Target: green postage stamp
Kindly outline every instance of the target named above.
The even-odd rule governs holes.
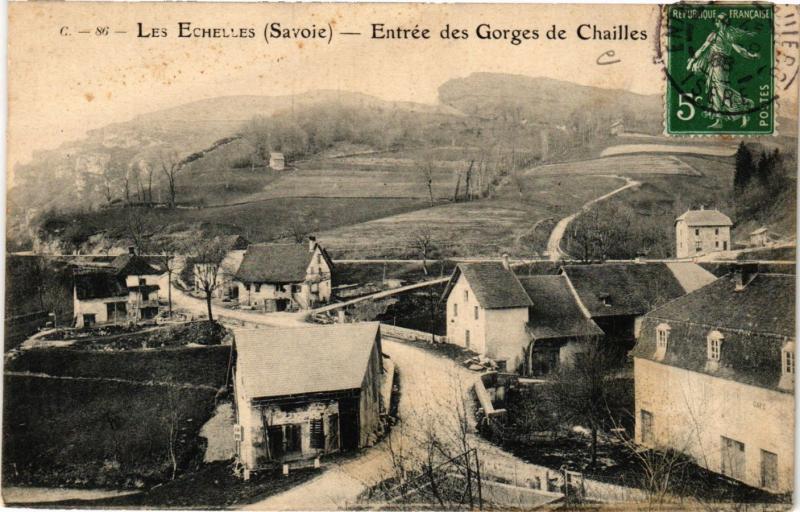
[[[676,4],[667,6],[667,47],[666,132],[672,135],[697,135],[730,134],[761,135],[773,133],[775,112],[774,75],[774,10],[771,4]]]

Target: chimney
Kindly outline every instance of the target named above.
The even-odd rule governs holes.
[[[309,252],[313,252],[315,250],[316,246],[316,237],[314,236],[310,236],[308,237],[309,243],[308,241],[309,247]]]
[[[502,263],[503,267],[507,270],[511,270],[510,269],[509,255],[507,253],[503,253],[502,256]]]
[[[132,256],[136,254],[136,251],[135,246],[129,246],[128,249],[128,254]]]
[[[750,264],[738,265],[733,273],[733,281],[735,285],[735,291],[738,292],[743,291],[756,275],[757,271],[757,265]]]

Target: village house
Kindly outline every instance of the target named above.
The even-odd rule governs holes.
[[[272,464],[306,460],[341,451],[353,450],[371,445],[376,441],[382,430],[381,414],[389,406],[381,401],[383,364],[379,326],[377,322],[324,325],[317,325],[289,328],[267,328],[235,331],[235,347],[234,385],[236,425],[235,434],[238,459],[247,470],[256,470]]]
[[[447,285],[442,298],[446,303],[446,331],[448,341],[494,360],[502,368],[513,372],[520,366],[529,341],[526,328],[532,303],[521,283],[512,270],[505,264],[498,262],[482,262],[478,263],[461,263],[457,265]]]
[[[100,324],[134,323],[155,318],[158,314],[160,305],[159,298],[160,284],[164,271],[137,254],[131,249],[129,253],[117,256],[107,268],[96,268],[77,271],[74,276],[73,307],[76,328]]]
[[[621,362],[635,343],[642,317],[656,307],[686,294],[715,280],[715,276],[694,263],[686,262],[663,263],[659,262],[641,263],[611,263],[563,266],[561,272],[565,276],[579,307],[605,334],[605,346]]]
[[[667,263],[572,265],[562,267],[559,275],[518,276],[510,269],[507,259],[503,262],[462,263],[456,267],[441,299],[446,302],[446,328],[448,341],[473,351],[498,363],[499,367],[528,376],[542,376],[555,372],[563,365],[572,365],[591,339],[602,337],[604,347],[612,358],[622,363],[633,345],[642,316],[657,306],[711,282],[715,277],[694,263],[683,262]]]
[[[219,264],[216,275],[216,285],[213,292],[215,298],[234,300],[238,299],[239,286],[235,281],[235,276],[242,261],[247,248],[251,243],[239,234],[222,237],[221,242],[225,251],[225,256]],[[203,290],[203,280],[207,276],[210,283],[213,272],[213,268],[217,263],[195,261],[193,273],[195,291]]]
[[[326,251],[312,237],[307,244],[262,244],[250,245],[244,254],[234,279],[238,287],[238,296],[239,304],[269,312],[303,309],[308,309],[320,303],[327,302],[331,299],[333,263]]]
[[[271,152],[269,160],[269,166],[272,170],[277,171],[281,171],[285,169],[285,159],[283,153],[277,152]]]
[[[748,237],[749,241],[749,246],[754,247],[763,247],[770,243],[771,239],[769,230],[766,227],[762,227],[751,232]]]
[[[715,209],[707,210],[702,207],[698,210],[689,210],[677,218],[675,222],[676,242],[676,258],[688,258],[709,253],[729,250],[731,245],[730,230],[732,223],[729,217]]]
[[[674,449],[690,455],[697,464],[752,486],[775,492],[791,492],[793,484],[794,440],[795,309],[795,275],[748,273],[748,267],[734,273],[652,311],[644,319],[641,336],[634,350],[636,440],[644,446]]]

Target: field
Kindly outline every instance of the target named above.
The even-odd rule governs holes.
[[[6,364],[6,371],[46,373],[67,378],[52,378],[24,375],[6,375],[4,381],[3,422],[3,484],[85,487],[127,488],[153,485],[170,479],[172,472],[170,445],[174,448],[178,475],[195,470],[202,462],[204,442],[198,435],[200,429],[212,414],[218,390],[225,385],[230,346],[205,348],[112,352],[81,351],[66,349],[45,349],[26,351]],[[174,442],[170,444],[170,431],[176,432]]]
[[[601,156],[605,157],[619,155],[626,155],[640,153],[656,153],[691,154],[705,156],[730,157],[736,153],[736,145],[688,145],[666,144],[628,144],[612,146],[607,148],[601,152]]]
[[[526,175],[534,174],[540,176],[588,175],[592,174],[607,175],[658,174],[699,176],[700,172],[687,163],[682,157],[667,155],[653,155],[641,154],[590,159],[584,161],[550,164],[532,168],[526,171]]]
[[[322,232],[318,238],[337,258],[356,257],[364,258],[386,256],[418,258],[418,253],[413,246],[416,235],[422,230],[428,231],[442,256],[497,256],[503,252],[518,256],[531,257],[545,248],[541,236],[537,243],[532,243],[531,235],[540,223],[547,220],[556,220],[573,212],[590,199],[619,187],[622,183],[618,178],[574,176],[564,180],[558,177],[523,176],[518,180],[509,180],[500,186],[494,198],[458,203],[451,203]]]

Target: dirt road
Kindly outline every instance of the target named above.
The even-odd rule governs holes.
[[[587,210],[596,203],[609,198],[629,188],[640,185],[640,182],[626,177],[613,176],[626,181],[626,185],[594,199],[584,204],[579,211],[571,215],[560,220],[556,225],[551,233],[547,243],[547,250],[550,261],[557,261],[566,255],[561,248],[561,242],[568,226],[579,214]]]

